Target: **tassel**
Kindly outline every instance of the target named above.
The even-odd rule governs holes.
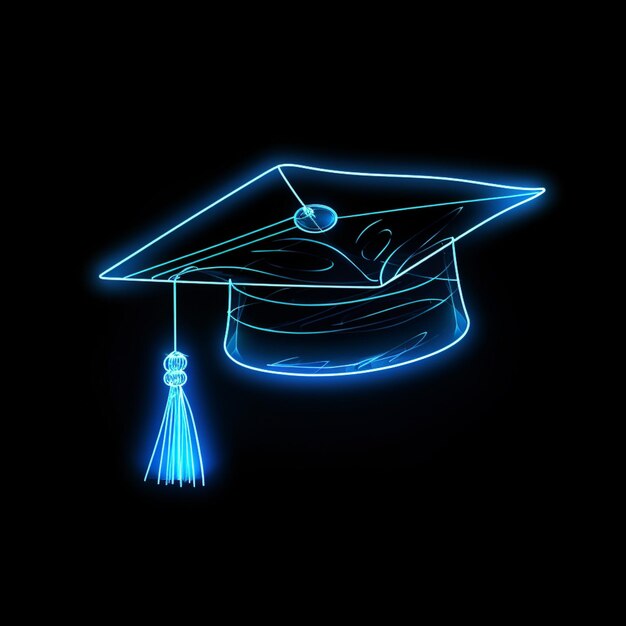
[[[163,474],[165,485],[177,482],[182,487],[184,481],[196,485],[196,470],[199,470],[203,486],[205,485],[204,470],[200,445],[193,413],[183,387],[188,378],[184,371],[187,365],[187,357],[176,349],[176,283],[174,280],[174,349],[164,360],[163,365],[166,371],[163,377],[165,384],[169,386],[169,394],[157,439],[143,481],[147,481],[154,460],[160,445],[157,479],[159,485]]]

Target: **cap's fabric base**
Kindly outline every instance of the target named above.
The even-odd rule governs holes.
[[[230,284],[229,310],[224,349],[230,358],[242,366],[269,373],[304,376],[323,376],[359,374],[405,365],[441,352],[461,340],[469,328],[469,321],[463,300],[457,272],[454,246],[450,246],[408,273],[378,289],[357,289],[353,290],[239,287]]]

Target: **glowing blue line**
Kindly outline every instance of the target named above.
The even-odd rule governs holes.
[[[289,357],[279,361],[272,365],[281,365],[287,362],[288,361],[298,358],[299,357]]]
[[[282,249],[257,249],[249,251],[252,253],[260,253],[264,254],[271,253],[271,254],[280,253],[294,254],[298,255],[311,257],[317,260],[320,258],[316,255],[298,250]],[[331,260],[327,259],[325,260],[331,264],[328,267],[319,269],[299,269],[296,271],[305,272],[318,272],[330,270],[336,264]],[[275,264],[269,264],[282,269],[290,270],[288,268],[282,268]],[[247,266],[243,269],[249,269]]]
[[[259,300],[286,306],[322,307],[331,309],[332,311],[329,315],[321,318],[313,315],[300,321],[313,318],[315,322],[338,314],[334,309],[339,306],[350,305],[356,304],[357,305],[383,298],[387,299],[397,295],[418,289],[429,284],[435,280],[441,280],[445,281],[449,280],[436,277],[430,277],[426,281],[398,291],[349,301],[329,301],[322,303],[297,303],[271,300],[263,297],[255,296],[239,290],[234,286],[235,291],[238,291],[248,298]],[[349,311],[357,307],[351,307],[346,311]],[[302,325],[306,325],[312,322],[307,322]],[[446,271],[447,267],[442,272]]]
[[[244,272],[252,272],[280,278],[289,278],[277,274],[248,267],[236,266],[209,266],[197,268],[193,271],[200,271],[227,270],[229,269]],[[275,285],[270,285],[255,283],[248,283],[247,286],[252,286],[256,287],[263,286],[285,287],[284,283]],[[317,284],[317,280],[315,285],[310,285],[308,286],[324,287],[321,285]],[[226,280],[222,281],[224,282],[216,283],[222,285],[227,284]],[[318,270],[299,270],[302,271],[320,271]],[[214,284],[210,283],[200,282],[199,284]],[[241,286],[243,283],[236,283]],[[185,282],[190,283],[190,281],[186,281]],[[378,284],[374,287],[377,288]]]
[[[303,208],[307,209],[308,208],[306,204],[304,203],[291,184],[283,172],[280,166],[277,167],[277,168],[280,174],[287,185],[293,194],[297,199],[299,201]]]
[[[333,366],[329,366],[327,360],[323,366],[326,369],[342,369],[350,367],[356,367],[361,369],[369,364],[374,362],[389,354],[389,351],[377,354],[357,362]],[[322,369],[318,364],[312,365],[308,363],[291,364],[287,362],[299,357],[291,357],[272,363],[266,365],[269,367],[291,367],[295,369],[313,369],[317,370]],[[415,348],[423,342],[428,333],[423,332],[402,343],[407,343],[416,337],[420,337],[419,341],[412,343],[409,347],[392,357],[388,357],[390,362],[398,358],[407,352]],[[271,373],[282,374],[273,370],[267,373]],[[366,373],[374,370],[367,370],[359,373]],[[378,368],[382,370],[387,368]]]
[[[452,307],[454,315],[455,327],[455,336],[459,332],[460,328],[459,327],[459,315],[454,303],[452,300]],[[448,282],[448,287],[451,299],[453,294],[452,285]],[[448,265],[445,269],[447,277],[449,277]]]
[[[379,219],[371,223],[363,229],[357,237],[355,241],[355,245],[359,241],[360,237],[372,226],[382,221],[382,218]]]
[[[425,246],[448,226],[450,222],[447,222],[438,230],[422,244],[421,244],[419,249],[408,256],[401,264],[396,271],[396,274],[399,274],[403,267],[412,259],[423,253]],[[386,265],[394,254],[407,243],[411,240],[408,240],[400,246],[386,259],[385,264]],[[381,269],[380,279],[383,283],[383,275]],[[459,207],[458,211],[460,212],[463,207]],[[431,245],[436,245],[441,242],[437,242]]]
[[[343,253],[335,247],[331,245],[324,242],[314,240],[305,238],[286,238],[285,241],[305,241],[310,242],[314,244],[326,247],[334,251],[338,254],[343,257],[361,273],[365,279],[371,282],[377,282],[373,280],[375,279],[370,279],[347,255]]]
[[[371,211],[364,213],[349,215],[344,215],[338,216],[338,219],[348,219],[358,217],[367,217],[373,215],[416,210],[426,208],[430,208],[455,205],[500,200],[518,197],[525,197],[532,194],[531,193],[524,192],[526,193],[515,194],[502,196],[464,200],[423,205],[419,205],[392,209],[388,209],[376,211]]]
[[[426,175],[400,174],[376,173],[369,173],[328,169],[298,164],[284,163],[275,167],[284,168],[291,167],[308,170],[334,174],[370,177],[395,178],[418,179],[428,179],[455,182],[470,183],[485,186],[509,189],[535,191],[546,190],[542,188],[534,188],[482,182],[474,180],[449,177]]]
[[[328,365],[329,361],[323,362],[322,367],[318,364],[311,365],[310,363],[292,364],[285,362],[297,357],[292,357],[283,361],[278,361],[267,366],[276,367],[280,366],[285,367],[291,367],[295,369],[313,369],[317,370],[324,369],[336,369],[348,367],[359,367],[363,365],[374,361],[382,355],[379,354],[357,362],[344,365]],[[276,373],[281,374],[284,372],[278,372],[271,370],[266,373]],[[299,374],[303,376],[308,376],[312,374]],[[327,376],[333,376],[339,374],[327,374]]]
[[[384,353],[380,353],[362,361],[357,364],[352,365],[352,366],[356,366],[358,369],[362,369],[378,360],[379,359],[384,355]]]
[[[166,434],[168,430],[169,426],[169,422],[171,410],[171,406],[169,402],[167,402],[165,411],[167,415],[167,421],[165,426],[165,430],[163,434],[163,438],[160,457],[159,464],[157,480],[157,484],[160,484],[163,456],[165,448]],[[158,437],[156,442],[158,445]],[[150,464],[148,468],[149,471]]]
[[[411,346],[394,356],[389,359],[390,362],[395,360],[400,357],[407,352],[414,349],[422,343],[426,337],[429,332],[425,331],[416,336],[420,337],[419,341],[410,345]]]
[[[287,363],[285,362],[299,357],[292,357],[283,361],[278,361],[267,365],[270,367],[290,367],[296,369],[313,369],[317,370],[324,369],[340,369],[351,367],[363,368],[369,364],[386,357],[386,351],[361,360],[356,362],[351,363],[344,365],[328,365],[328,360],[321,366],[317,364],[304,363],[296,364]],[[417,346],[420,342],[416,343],[409,350]],[[268,373],[283,373],[279,372],[272,371]],[[391,362],[395,357],[389,359]],[[374,370],[366,370],[370,372]],[[366,373],[365,371],[358,373]],[[406,349],[403,353],[407,351]]]
[[[405,270],[401,273],[397,274],[386,282],[381,284],[381,286],[385,286],[404,275],[433,256],[433,255],[449,246],[485,224],[505,213],[532,200],[541,195],[546,191],[542,187],[540,192],[503,210],[486,219],[460,235],[453,238],[446,244],[439,249],[419,261]]]
[[[176,412],[172,408],[173,418],[170,423],[170,437],[168,440],[168,452],[166,474],[166,485],[172,483],[173,483],[173,463],[174,457],[171,453],[173,444],[174,446],[175,432],[174,427],[176,416]],[[176,394],[174,390],[172,390],[172,395]]]
[[[149,471],[157,449],[158,448],[159,440],[164,425],[166,421],[167,414],[169,403],[165,408],[164,412],[156,442],[154,447],[149,461],[148,466],[144,479],[146,482],[148,475]]]
[[[398,277],[405,275],[408,272],[444,250],[448,247],[454,244],[455,241],[454,238],[448,238],[446,243],[442,245],[431,253],[421,259],[412,266],[411,266],[405,270],[400,274],[395,274],[392,278],[387,281],[383,283],[381,281],[381,287],[389,285],[392,282]]]
[[[472,227],[460,235],[455,237],[455,241],[458,241],[473,231],[489,222],[503,214],[536,198],[545,193],[545,189],[541,188],[539,192],[534,195],[527,198],[493,215]]]
[[[227,346],[227,340],[229,336],[231,317],[230,313],[232,305],[232,281],[229,281],[229,289],[228,312],[227,316],[226,329],[223,342],[223,349],[226,355],[231,361],[240,366],[250,370],[274,375],[289,376],[312,376],[319,377],[342,376],[361,375],[384,370],[400,367],[432,357],[445,351],[451,348],[464,338],[469,331],[471,324],[469,316],[467,312],[459,279],[457,288],[462,309],[467,323],[465,329],[461,335],[449,344],[432,352],[401,363],[391,364],[384,366],[361,371],[316,373],[289,372],[272,370],[256,367],[237,360],[229,352]],[[458,277],[458,268],[454,243],[451,241],[454,266],[457,272]]]
[[[459,236],[451,238],[442,247],[410,266],[404,271],[395,275],[384,283],[382,279],[384,268],[388,260],[392,255],[386,260],[380,274],[380,285],[373,286],[373,288],[385,286],[394,280],[402,276],[433,256],[433,255],[449,246],[453,241],[457,241],[469,233],[499,216],[541,195],[545,192],[545,188],[539,188],[542,190],[537,193],[528,197],[524,200],[506,208],[481,222]],[[196,262],[207,260],[226,253],[281,234],[294,229],[290,228],[240,245],[213,255],[208,256],[202,259],[197,259]],[[165,271],[150,279],[132,279],[127,277],[123,278],[104,277],[100,274],[100,278],[107,280],[133,280],[145,282],[160,282],[156,277],[166,273]],[[284,287],[284,284],[264,283],[236,283],[241,286],[276,287]],[[509,197],[516,197],[525,196],[528,194],[514,194],[516,195],[482,199],[462,201],[465,203],[490,200],[505,199]],[[349,261],[363,276],[367,281],[374,282],[347,257],[334,247],[333,249]],[[227,284],[226,282],[200,281],[181,281],[192,284],[202,284],[223,285]],[[356,286],[352,284],[350,285],[321,285],[318,287],[327,288],[335,288],[344,289],[353,288]],[[456,205],[460,202],[453,202],[451,203],[442,203],[434,205],[423,205],[423,207],[410,207],[413,208],[425,208],[431,206]],[[333,248],[319,241],[303,239],[304,240]],[[317,285],[303,285],[299,284],[293,286],[304,287],[317,287]],[[180,266],[169,271],[174,271],[177,269],[184,269],[184,266]],[[405,210],[409,209],[393,209],[389,211]],[[484,185],[495,186],[499,186],[486,183]],[[361,288],[368,288],[365,286],[358,286]],[[344,217],[357,217],[355,216],[341,216]],[[461,182],[473,182],[471,181],[458,181]],[[370,215],[371,213],[361,215]],[[483,184],[475,181],[478,184]]]
[[[404,246],[409,241],[407,240],[395,249],[385,260],[382,265],[379,276],[379,281],[381,285],[388,284],[383,282],[384,271],[390,260],[398,250]],[[445,245],[435,250],[433,253],[432,253],[424,258],[424,261],[433,256],[437,253],[444,249],[447,246]],[[447,245],[449,245],[453,242],[453,238],[450,238]],[[420,265],[417,262],[416,265]]]
[[[231,312],[231,318],[236,321],[236,323],[252,329],[276,334],[297,335],[310,335],[331,334],[345,332],[345,329],[341,329],[320,331],[286,331],[256,326],[238,319],[232,315],[232,313],[246,306],[245,305],[236,306]]]
[[[443,271],[436,277],[431,277],[426,281],[398,291],[351,300],[336,302],[310,303],[302,303],[288,302],[266,298],[245,292],[239,288],[241,285],[233,283],[233,289],[239,293],[249,298],[275,304],[292,306],[311,307],[320,307],[337,306],[361,303],[377,299],[389,297],[417,289],[430,283],[436,280],[445,281],[452,281],[456,283],[457,279],[440,278]]]
[[[460,206],[449,213],[443,218],[450,217],[450,220],[444,223],[444,225],[440,228],[430,237],[420,245],[419,250],[426,248],[427,250],[427,244],[431,241],[440,233],[450,224],[451,224],[454,218],[457,217],[464,207]],[[457,214],[453,216],[454,212]]]
[[[189,426],[189,421],[187,418],[185,421],[185,434],[187,450],[187,470],[191,478],[194,488],[195,486],[195,468],[193,456],[193,452],[190,429]]]
[[[221,242],[193,252],[186,254],[138,271],[125,276],[124,278],[129,280],[133,277],[152,270],[198,254],[200,254],[209,250],[226,245],[232,242],[274,227],[287,222],[291,221],[291,218],[287,218],[271,224]]]
[[[179,480],[179,484],[181,488],[183,484],[182,461],[182,448],[181,444],[182,432],[182,422],[186,417],[185,411],[182,411],[181,419],[178,422],[177,444],[178,450],[178,458]],[[183,391],[179,388],[179,393]]]
[[[200,444],[193,414],[191,407],[188,400],[185,395],[184,399],[189,413],[189,414],[193,428],[197,447],[200,469],[201,471],[202,485],[205,486],[205,480],[203,463]]]
[[[353,333],[372,326],[377,326],[376,331],[381,331],[403,325],[420,317],[441,304],[440,302],[436,306],[424,311],[421,311],[408,317],[404,315],[397,316],[391,319],[394,320],[398,320],[393,323],[389,323],[383,326],[380,326],[380,322],[373,322],[343,329],[346,332]]]
[[[131,280],[138,275],[175,262],[184,258],[187,258],[211,249],[225,245],[231,242],[270,228],[289,221],[290,217],[272,224],[233,238],[208,247],[155,265],[135,272],[120,278],[106,277],[103,275],[116,267],[116,266],[111,267],[100,275],[100,279],[117,280]],[[524,197],[532,194],[524,193],[519,194],[515,194],[495,197],[466,200],[455,202],[450,202],[421,205],[391,209],[358,214],[337,216],[337,219],[347,219],[355,217],[366,217],[371,215],[405,211],[426,208],[431,208],[435,207],[478,202],[499,200],[517,197]],[[215,255],[196,260],[195,262],[206,260],[220,254],[224,254],[231,251],[262,240],[261,238],[251,242],[247,242],[236,247],[216,253]],[[282,231],[265,236],[264,239],[287,232],[288,231]],[[357,238],[357,242],[363,232],[369,227],[366,227]],[[154,276],[158,276],[168,272],[164,271]],[[523,203],[519,203],[508,209],[513,208]],[[294,193],[300,202],[302,202],[295,192]],[[544,192],[534,195],[532,199]],[[215,284],[226,284],[224,283],[212,283]],[[460,239],[462,235],[455,239]],[[479,226],[485,223],[483,221]],[[306,205],[302,205],[307,209]],[[319,232],[323,232],[321,228]],[[502,214],[498,213],[496,216]]]
[[[171,454],[172,436],[173,422],[175,418],[173,408],[169,409],[172,411],[172,418],[169,422],[168,447],[167,457],[166,472],[166,479],[165,484],[168,485],[168,480],[171,476],[170,471],[170,462]],[[173,394],[173,387],[168,394],[168,402],[170,402]]]
[[[538,196],[545,192],[545,188],[533,188],[490,183],[473,180],[450,177],[419,175],[353,172],[295,164],[281,164],[271,168],[251,179],[217,200],[179,223],[101,273],[98,278],[109,280],[137,280],[129,277],[111,277],[106,275],[119,266],[139,254],[158,241],[170,234],[208,210],[275,170],[290,167],[333,174],[370,177],[414,179],[424,179],[466,183],[511,190],[538,192],[533,198]],[[503,211],[484,221],[457,238],[458,239],[506,211],[518,206],[524,202],[515,205]],[[210,284],[224,284],[222,283],[206,283]],[[362,214],[371,215],[372,213]],[[464,203],[470,202],[466,200]]]
[[[176,353],[177,350],[177,313],[176,290],[176,279],[173,282],[173,348]]]
[[[283,234],[296,229],[296,227],[291,227],[271,234],[239,245],[199,259],[195,259],[193,263],[198,263],[233,251],[260,241],[263,241],[269,238]],[[174,272],[179,269],[184,269],[186,266],[178,266],[178,267],[164,271],[154,275],[155,277]]]
[[[426,231],[429,232],[429,227],[425,227],[420,230],[407,239],[402,242],[384,261],[379,274],[379,280],[381,284],[384,283],[384,272],[386,267],[390,261],[398,251],[417,237]],[[440,229],[432,236],[427,240],[430,241],[437,234],[450,225],[454,218],[450,217],[456,212],[457,216],[460,209],[455,209],[439,217],[431,226],[444,222]],[[398,274],[403,265],[415,255],[409,255],[408,259],[403,263],[399,267],[395,274]],[[425,244],[420,247],[420,255],[424,252],[421,248],[423,248]],[[454,239],[451,237],[447,239]]]
[[[129,274],[122,278],[107,278],[113,280],[129,280],[138,275],[175,262],[184,258],[194,256],[208,250],[223,246],[233,241],[243,238],[286,222],[290,221],[290,217],[272,224],[233,238],[208,247],[155,265]],[[355,217],[369,216],[369,215],[412,210],[459,204],[461,202],[446,202],[426,205],[422,205],[384,210],[352,215],[337,216],[337,219],[345,219]],[[524,193],[488,198],[484,198],[461,201],[465,203],[504,199],[529,195]],[[217,253],[214,256],[225,253],[240,248],[260,240],[256,240],[251,242],[247,242],[237,247]],[[281,234],[287,231],[282,231],[265,236],[269,238],[276,234]],[[357,238],[357,242],[361,235],[367,230],[368,226],[361,233]],[[197,260],[197,262],[213,257],[211,256]],[[372,225],[382,220],[377,220]],[[300,202],[300,198],[294,193]],[[319,232],[323,232],[321,228]],[[99,278],[103,278],[102,274]],[[167,273],[166,271],[160,274]],[[159,276],[159,273],[154,276]]]
[[[173,485],[176,479],[177,461],[178,454],[177,451],[177,434],[180,417],[174,409],[175,419],[172,426],[172,453],[170,463],[171,472],[170,475],[170,483]],[[175,392],[175,395],[178,396],[179,394]],[[178,398],[174,401],[177,402]]]
[[[166,429],[163,433],[163,441],[161,449],[161,456],[159,464],[159,472],[157,478],[157,484],[159,484],[161,479],[161,473],[163,457],[163,452],[164,454],[166,444],[166,440],[169,440],[169,435],[171,427],[172,413],[172,409],[171,404],[168,400],[166,408],[167,414],[167,422],[165,427]],[[168,462],[166,458],[166,480],[167,478],[167,464]]]
[[[384,252],[390,244],[391,242],[392,233],[390,229],[384,229],[378,232],[378,234],[383,234],[381,233],[388,232],[390,236],[390,237],[386,244],[378,254],[372,261],[376,261]]]
[[[400,265],[396,271],[396,274],[398,274],[404,266],[412,260],[420,256],[424,252],[420,249],[409,254],[409,255]],[[385,266],[391,258],[404,244],[398,248],[385,260]],[[437,242],[429,247],[440,244],[442,242]],[[381,282],[383,281],[382,274],[382,269],[380,278]]]
[[[266,287],[279,289],[282,288],[289,288],[294,287],[308,289],[327,289],[374,290],[379,289],[386,285],[346,284],[335,285],[325,284],[305,284],[287,285],[284,283],[249,283],[236,281],[237,286],[242,287]],[[226,279],[219,281],[202,281],[178,280],[179,283],[201,285],[227,286],[230,279]],[[171,284],[171,279],[138,279],[135,278],[127,280],[134,282],[138,282]],[[116,278],[106,277],[101,280],[119,281],[126,280],[125,278]],[[238,266],[237,269],[245,269]]]
[[[274,166],[243,184],[201,210],[192,215],[143,246],[106,270],[99,275],[100,278],[104,278],[106,274],[132,258],[163,238],[170,234],[208,210],[252,184],[278,168],[280,166]]]
[[[438,298],[430,298],[420,299],[403,303],[365,315],[351,319],[350,322],[351,322],[376,316],[392,310],[412,305],[421,302],[436,302],[436,304],[428,308],[424,311],[421,311],[418,317],[432,310],[445,303],[451,296],[449,296],[444,299]]]
[[[234,316],[233,313],[245,309],[247,305],[243,304],[233,308],[230,312],[230,316],[236,323],[252,329],[276,334],[297,335],[311,335],[341,333],[371,326],[372,324],[354,326],[350,326],[346,328],[332,329],[321,331],[288,331],[257,326],[243,321]],[[426,301],[433,301],[438,300],[436,304],[414,315],[409,319],[415,319],[444,304],[451,296],[444,299],[421,299],[394,306],[387,309],[350,320],[351,323],[357,320],[381,314],[388,311],[421,302]],[[344,325],[344,323],[337,323],[333,326]],[[384,327],[387,328],[393,327],[394,325]],[[314,324],[321,320],[315,320]],[[322,320],[327,318],[323,317]]]
[[[329,361],[321,361],[312,363],[302,364],[290,364],[285,362],[297,357],[290,357],[290,358],[270,364],[267,364],[268,367],[280,367],[278,366],[313,370],[318,371],[324,369],[332,369],[338,366],[328,366]],[[347,367],[353,366],[358,364],[351,364]]]

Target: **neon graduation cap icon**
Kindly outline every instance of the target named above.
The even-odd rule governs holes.
[[[174,296],[174,350],[165,360],[165,381],[171,391],[146,478],[158,458],[157,480],[193,482],[203,460],[192,414],[184,392],[186,357],[176,350],[176,286],[182,284],[223,286],[230,291],[223,350],[232,361],[251,370],[280,375],[310,377],[358,375],[401,366],[441,353],[463,339],[470,325],[460,285],[455,246],[459,240],[495,218],[540,196],[546,189],[521,187],[445,177],[340,171],[295,164],[281,164],[267,170],[181,222],[103,272],[101,279],[171,283]]]

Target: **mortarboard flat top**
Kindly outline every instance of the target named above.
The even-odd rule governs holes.
[[[294,164],[281,164],[263,172],[159,236],[102,273],[101,279],[114,280],[225,285],[229,287],[229,307],[224,347],[228,356],[240,365],[269,373],[305,376],[322,376],[358,374],[402,365],[437,354],[459,341],[470,327],[461,291],[456,260],[455,243],[487,222],[541,195],[545,190],[444,177],[338,171]]]

